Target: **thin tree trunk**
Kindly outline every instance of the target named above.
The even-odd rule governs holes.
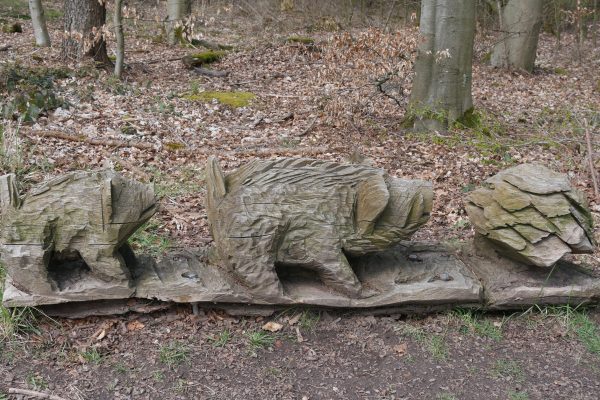
[[[181,41],[183,30],[181,26],[183,18],[191,13],[191,4],[190,0],[167,0],[168,26],[168,45],[174,45]]]
[[[50,47],[51,43],[46,24],[43,7],[41,1],[42,0],[29,0],[29,6],[32,24],[33,25],[34,35],[36,41],[36,45],[42,47]]]
[[[503,37],[496,45],[493,50],[491,60],[491,64],[496,67],[512,67],[525,70],[531,72],[534,67],[537,49],[539,33],[542,25],[543,9],[543,0],[509,0],[506,6],[502,8],[501,12]]]
[[[67,35],[63,42],[63,57],[70,58],[78,61],[87,56],[92,57],[99,62],[108,65],[112,64],[107,54],[106,44],[102,32],[105,23],[106,15],[105,3],[97,0],[65,0],[64,13],[64,27]]]
[[[117,78],[121,79],[123,69],[124,59],[124,36],[122,22],[122,0],[115,0],[115,7],[113,19],[113,22],[115,26],[115,33],[117,45],[116,52],[116,61],[115,66],[114,73]]]
[[[446,128],[448,124],[460,118],[473,107],[471,93],[473,45],[475,29],[476,0],[423,0],[421,8],[420,30],[421,38],[415,65],[415,77],[410,101],[410,105],[415,121],[415,128],[432,130]]]

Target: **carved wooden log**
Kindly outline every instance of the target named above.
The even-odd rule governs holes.
[[[274,161],[253,161],[224,177],[215,158],[210,158],[207,165],[207,211],[218,263],[226,268],[256,295],[267,297],[282,295],[282,289],[276,269],[301,267],[315,271],[326,285],[353,298],[361,295],[361,286],[345,255],[359,255],[384,249],[410,237],[413,232],[428,220],[433,198],[431,183],[425,181],[405,180],[389,176],[379,169],[361,165],[346,165],[311,159],[282,159]]]
[[[112,171],[96,172],[74,172],[60,176],[33,189],[21,200],[18,195],[14,175],[0,176],[0,213],[0,257],[7,270],[10,283],[20,291],[31,294],[64,296],[73,293],[83,294],[80,300],[110,297],[112,289],[118,297],[130,290],[130,264],[135,262],[135,256],[127,244],[127,238],[156,212],[156,203],[152,187],[123,178]]]
[[[486,180],[487,186],[476,190],[467,196],[466,210],[477,233],[483,235],[497,250],[500,254],[525,264],[539,266],[551,266],[567,253],[592,253],[594,244],[591,213],[584,194],[572,188],[566,175],[554,172],[540,165],[523,164],[505,170]]]

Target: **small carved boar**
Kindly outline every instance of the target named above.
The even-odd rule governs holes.
[[[359,255],[384,249],[410,237],[413,232],[428,220],[432,205],[432,187],[429,182],[389,177],[383,170],[363,165],[347,165],[312,159],[282,159],[274,161],[253,161],[224,177],[215,158],[211,157],[207,164],[207,211],[218,262],[256,295],[267,297],[283,295],[283,289],[274,266],[301,267],[314,270],[326,285],[351,297],[360,297],[361,286],[345,255]]]
[[[155,213],[156,203],[152,187],[123,178],[112,171],[74,172],[60,176],[33,189],[23,198],[19,198],[13,174],[0,177],[0,257],[6,268],[12,285],[23,292],[32,294],[66,296],[70,293],[83,293],[93,298],[110,298],[111,290],[121,293],[130,291],[130,272],[126,263],[133,254],[127,243],[128,237]]]

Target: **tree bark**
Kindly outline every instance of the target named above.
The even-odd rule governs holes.
[[[532,72],[535,61],[537,49],[539,33],[542,25],[543,9],[543,0],[511,0],[502,8],[501,15],[503,36],[493,49],[491,60],[491,64],[496,67],[506,68],[510,67]]]
[[[178,24],[181,24],[183,18],[191,13],[191,2],[188,0],[167,0],[168,24],[168,45],[174,45],[181,41],[182,29],[178,33]]]
[[[124,36],[122,22],[122,0],[115,0],[115,8],[114,12],[113,21],[115,28],[115,33],[117,45],[116,52],[116,61],[115,66],[114,73],[117,78],[121,79],[123,69],[124,59]]]
[[[32,23],[34,32],[34,36],[36,41],[36,45],[42,47],[50,47],[51,43],[46,24],[43,7],[41,1],[42,0],[29,0],[29,6]]]
[[[63,56],[78,61],[85,57],[93,57],[94,60],[108,65],[112,64],[107,54],[106,44],[102,32],[105,23],[106,15],[106,11],[105,4],[95,0],[65,0],[64,13],[64,29],[67,35],[63,42]]]
[[[421,4],[420,32],[421,36],[415,67],[415,75],[410,102],[410,106],[415,128],[432,130],[446,128],[448,124],[460,118],[473,107],[471,94],[473,45],[475,28],[476,0],[423,0]]]

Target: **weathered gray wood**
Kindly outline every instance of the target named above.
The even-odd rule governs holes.
[[[311,159],[284,159],[273,161],[255,161],[247,164],[225,177],[212,157],[207,163],[207,209],[211,232],[215,242],[215,263],[222,265],[255,294],[266,297],[281,297],[283,289],[275,269],[276,265],[300,267],[315,271],[328,286],[352,297],[360,297],[362,287],[347,259],[347,255],[360,255],[388,248],[407,238],[428,219],[432,204],[432,188],[429,182],[405,180],[388,176],[382,170],[362,165],[346,165]]]
[[[487,180],[488,188],[481,188],[468,195],[465,208],[476,231],[494,244],[496,248],[501,254],[529,265],[544,266],[551,266],[567,253],[592,253],[594,244],[591,214],[584,195],[571,187],[567,176],[552,171],[541,165],[523,164],[503,171]]]
[[[45,297],[56,297],[65,302],[71,298],[78,300],[118,298],[127,297],[133,293],[130,283],[132,266],[135,262],[135,256],[127,244],[128,237],[154,214],[156,205],[152,187],[126,179],[110,171],[94,172],[74,172],[60,176],[33,189],[18,204],[11,200],[11,207],[3,207],[0,223],[0,258],[7,270],[7,281],[14,291]],[[14,198],[14,179],[7,176],[0,178],[0,198]]]
[[[570,304],[576,306],[600,301],[600,278],[594,275],[591,271],[560,259],[552,268],[541,268],[524,264],[504,257],[492,256],[496,250],[489,241],[481,236],[476,236],[474,246],[470,245],[465,248],[461,258],[478,277],[485,288],[485,309],[514,309],[525,308],[537,305],[555,305]]]
[[[252,291],[240,280],[232,279],[228,272],[215,266],[208,261],[209,249],[186,250],[168,254],[157,265],[146,266],[136,282],[136,297],[148,298],[185,303],[196,302],[243,303],[258,305],[289,305],[298,304],[337,307],[348,307],[365,308],[386,306],[443,304],[448,306],[481,304],[482,288],[477,279],[451,251],[439,245],[406,243],[402,246],[393,247],[383,251],[348,258],[357,276],[369,290],[369,295],[359,298],[351,298],[328,287],[315,273],[291,266],[278,268],[282,286],[286,290],[266,296]]]

